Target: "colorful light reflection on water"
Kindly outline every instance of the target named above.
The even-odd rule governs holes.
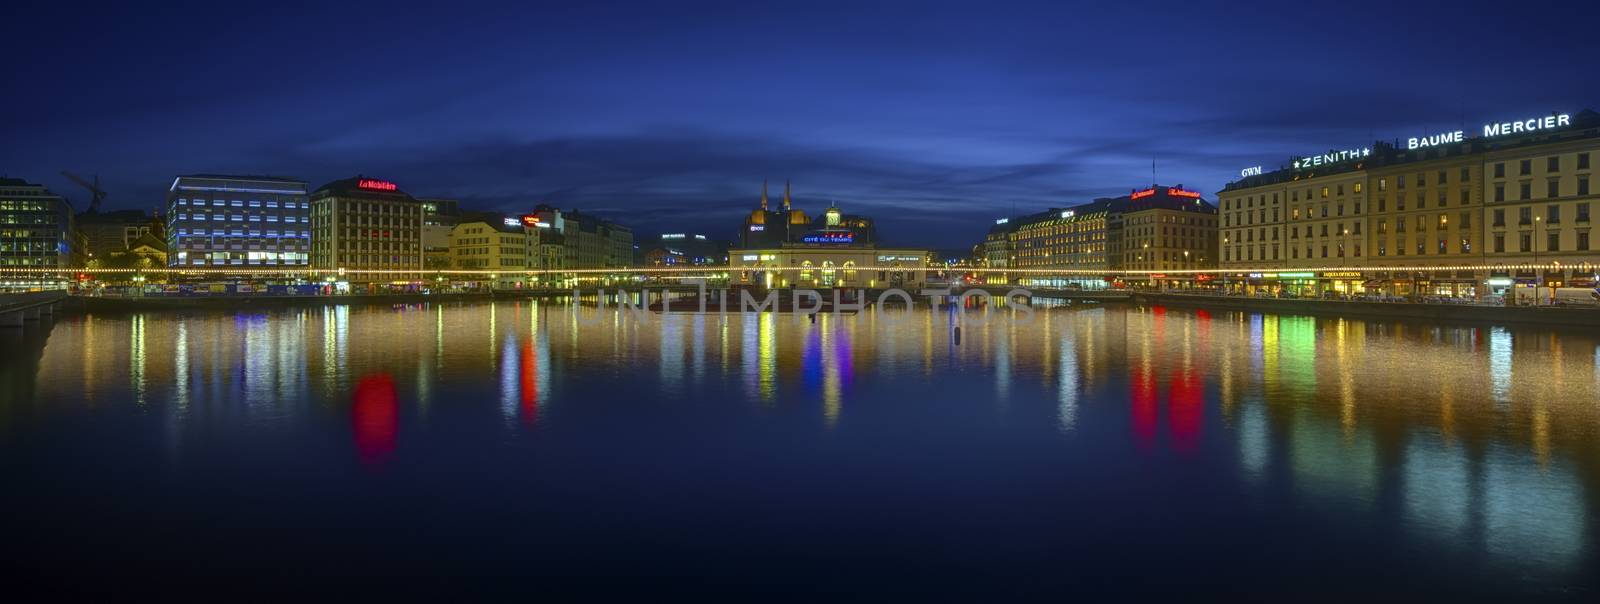
[[[198,546],[232,569],[288,564],[310,577],[331,571],[333,555],[367,555],[387,573],[533,573],[551,580],[590,576],[595,568],[642,568],[679,577],[716,567],[733,589],[809,576],[800,593],[945,593],[910,578],[940,576],[979,595],[1042,594],[1073,587],[1300,589],[1570,593],[1594,588],[1600,482],[1600,337],[1578,332],[1095,306],[1040,309],[1031,326],[996,320],[954,333],[955,314],[922,312],[895,324],[871,314],[803,321],[785,315],[612,317],[587,325],[561,304],[496,304],[70,317],[48,329],[0,334],[10,355],[0,362],[0,449],[13,499],[8,549],[29,552],[39,573],[70,567],[116,575],[186,561]],[[134,561],[108,553],[131,541],[146,544]],[[842,552],[870,564],[821,563]]]

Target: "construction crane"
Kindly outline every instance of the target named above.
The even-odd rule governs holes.
[[[106,191],[100,188],[100,182],[97,174],[94,177],[92,183],[84,178],[62,170],[60,174],[77,184],[91,191],[92,197],[87,213],[93,214],[98,212],[98,209],[106,196]]]

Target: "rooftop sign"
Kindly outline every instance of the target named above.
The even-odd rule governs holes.
[[[1570,114],[1560,114],[1539,118],[1487,124],[1483,126],[1482,136],[1487,138],[1570,126]],[[1407,150],[1413,150],[1447,144],[1465,142],[1465,133],[1461,130],[1428,136],[1408,138]]]
[[[1482,138],[1488,138],[1527,133],[1571,126],[1571,114],[1554,114],[1548,116],[1485,124],[1482,128]],[[1368,157],[1371,152],[1370,146],[1327,153],[1293,160],[1292,169],[1299,170],[1313,168]],[[1466,142],[1465,130],[1455,130],[1424,136],[1407,138],[1406,150],[1415,150]],[[1253,166],[1240,171],[1241,178],[1263,174],[1262,166]]]
[[[358,179],[358,188],[370,190],[389,191],[397,191],[397,184],[387,181],[372,179]]]

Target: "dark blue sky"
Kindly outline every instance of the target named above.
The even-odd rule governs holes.
[[[1507,119],[1600,106],[1600,81],[1590,68],[1600,45],[1568,24],[1595,22],[1584,3],[1503,2],[1493,5],[1385,3],[909,3],[539,3],[328,6],[215,2],[158,9],[38,5],[13,12],[1,41],[7,66],[0,172],[49,185],[82,206],[87,197],[56,173],[61,170],[102,176],[112,208],[156,206],[173,175],[198,172],[279,174],[319,184],[358,173],[392,179],[414,195],[456,197],[469,206],[518,212],[542,201],[610,214],[646,232],[693,231],[731,238],[768,177],[775,198],[792,178],[798,204],[814,212],[834,199],[848,211],[872,214],[892,242],[948,248],[976,241],[995,217],[1088,201],[1148,184],[1153,159],[1161,182],[1214,192],[1247,165],[1279,166],[1289,156]]]

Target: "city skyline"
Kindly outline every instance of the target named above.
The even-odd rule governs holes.
[[[945,248],[976,239],[991,219],[1114,196],[1151,183],[1182,184],[1211,198],[1244,167],[1285,165],[1290,157],[1457,129],[1520,116],[1580,112],[1600,97],[1600,84],[1561,77],[1576,43],[1551,35],[1514,47],[1442,45],[1414,35],[1413,23],[1430,23],[1429,31],[1471,31],[1500,13],[1467,7],[1445,11],[1390,6],[1378,20],[1358,6],[1320,16],[1316,24],[1269,9],[1165,6],[1085,10],[1049,8],[994,15],[954,6],[910,11],[884,6],[827,18],[764,7],[675,6],[668,8],[597,6],[469,16],[354,7],[271,13],[251,7],[113,9],[88,15],[53,15],[44,7],[25,11],[40,23],[71,21],[95,35],[17,67],[13,77],[49,94],[14,97],[10,130],[31,144],[6,147],[0,172],[49,186],[85,209],[86,196],[57,172],[101,175],[109,209],[153,209],[173,175],[199,173],[276,174],[320,184],[358,172],[390,179],[426,196],[454,198],[482,210],[521,211],[541,202],[624,218],[642,232],[704,232],[725,239],[757,196],[760,180],[793,181],[795,205],[820,209],[831,203],[884,217],[884,240]],[[321,26],[337,32],[343,52],[329,57],[299,39]],[[132,9],[186,35],[163,37],[127,27]],[[51,28],[22,28],[8,44],[51,45]],[[233,48],[241,40],[263,42],[263,53],[195,53],[196,48]],[[1072,28],[1089,20],[1127,27]],[[1269,46],[1307,49],[1303,52],[1262,53]]]

